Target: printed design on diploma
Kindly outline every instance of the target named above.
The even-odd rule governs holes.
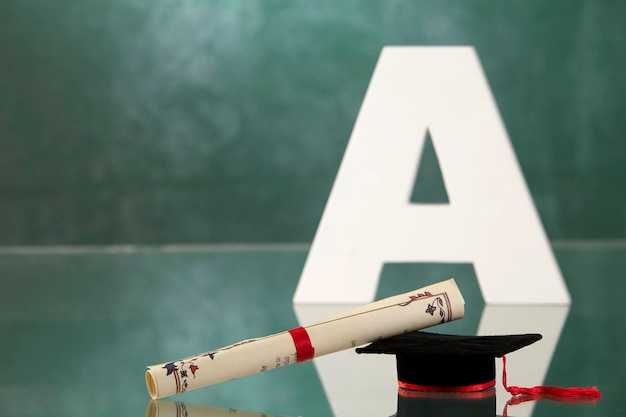
[[[188,379],[190,378],[195,379],[197,370],[200,369],[194,362],[198,358],[194,358],[190,360],[184,360],[177,362],[171,362],[166,364],[161,368],[166,370],[166,376],[172,375],[175,381],[176,389],[176,393],[181,393],[186,391],[188,387]]]
[[[416,301],[428,299],[431,300],[428,304],[424,312],[433,316],[434,316],[437,311],[441,319],[439,323],[444,323],[452,320],[452,307],[447,293],[433,294],[427,291],[426,292],[409,296],[409,301],[398,304],[400,307],[404,307]]]
[[[239,346],[259,340],[258,338],[253,338],[255,339],[250,339],[244,340],[234,344],[215,350],[204,353],[199,356],[205,357],[208,356],[212,360],[214,360],[216,354],[220,352],[232,349]]]
[[[217,354],[223,351],[229,350],[238,346],[256,341],[257,339],[249,339],[215,350],[184,359],[180,361],[168,363],[161,367],[166,371],[166,376],[172,375],[175,381],[176,393],[182,393],[186,391],[189,385],[188,380],[189,378],[194,379],[196,378],[196,373],[200,368],[194,362],[203,357],[209,357],[212,361]]]

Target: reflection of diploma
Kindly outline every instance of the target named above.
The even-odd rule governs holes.
[[[280,417],[276,415],[259,412],[254,412],[239,410],[231,408],[225,408],[194,404],[188,403],[159,400],[151,400],[147,406],[146,417]]]
[[[348,311],[307,327],[301,327],[266,337],[247,340],[222,348],[175,361],[147,367],[146,384],[151,397],[157,399],[260,372],[312,359],[316,357],[365,344],[376,340],[462,318],[464,314],[464,301],[455,281],[451,279],[404,294],[391,297]]]

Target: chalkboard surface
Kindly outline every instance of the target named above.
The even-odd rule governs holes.
[[[601,239],[626,237],[626,151],[625,2],[603,1],[389,1],[121,0],[3,0],[0,4],[0,245],[237,242],[309,242],[313,237],[380,50],[384,45],[471,45],[476,47],[541,218],[551,239]]]

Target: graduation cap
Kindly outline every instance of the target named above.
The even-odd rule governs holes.
[[[374,354],[392,354],[396,356],[399,389],[412,391],[467,393],[489,390],[495,386],[495,358],[502,357],[504,362],[503,384],[506,390],[513,395],[545,395],[561,397],[584,397],[599,398],[601,395],[597,388],[563,388],[542,386],[527,388],[506,385],[506,366],[505,355],[529,345],[541,339],[541,334],[500,335],[496,336],[463,336],[438,334],[415,331],[376,341],[367,346],[356,349],[357,353]]]
[[[496,336],[467,336],[445,335],[416,331],[376,341],[365,347],[357,348],[357,353],[395,354],[396,358],[399,388],[410,390],[442,392],[464,392],[481,391],[495,386],[495,358],[517,350],[540,340],[542,336],[538,334],[531,334]]]

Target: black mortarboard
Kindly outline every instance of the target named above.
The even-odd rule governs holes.
[[[365,347],[357,348],[357,353],[395,354],[397,363],[398,381],[400,388],[408,390],[448,392],[468,392],[489,389],[495,385],[495,359],[531,344],[541,339],[541,334],[530,334],[491,336],[467,336],[445,335],[416,331],[376,341]]]

